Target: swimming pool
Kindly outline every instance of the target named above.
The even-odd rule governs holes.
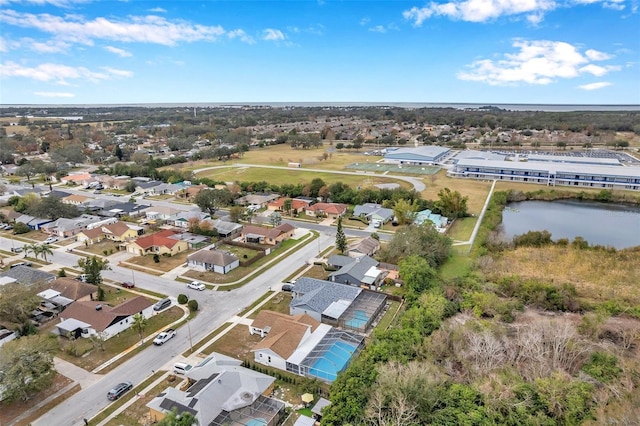
[[[346,326],[358,329],[364,327],[366,324],[369,318],[366,313],[365,311],[360,310],[356,310],[352,319],[351,319],[345,323]]]
[[[267,421],[261,418],[256,418],[249,420],[246,424],[246,426],[265,426],[269,423]]]
[[[309,370],[308,375],[329,381],[333,381],[337,378],[337,374],[345,368],[354,352],[355,352],[356,346],[339,340],[334,342],[332,346],[317,360]]]

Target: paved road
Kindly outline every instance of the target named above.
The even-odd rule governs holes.
[[[182,358],[181,354],[189,348],[189,329],[194,344],[254,302],[270,288],[277,288],[288,275],[319,252],[334,243],[334,236],[322,233],[317,242],[309,244],[289,256],[286,262],[279,262],[239,289],[228,291],[214,291],[194,292],[193,296],[199,303],[201,311],[196,318],[191,321],[188,327],[181,327],[176,337],[161,347],[149,347],[51,410],[32,425],[56,426],[83,425],[83,418],[91,418],[110,403],[105,397],[109,389],[119,382],[129,380],[136,385],[145,380],[153,371],[168,368],[175,362]],[[136,286],[174,296],[185,291],[184,284],[135,271]],[[75,266],[77,257],[61,248],[55,250],[52,261],[62,266]],[[131,280],[131,271],[120,267],[114,266],[112,271],[105,271],[104,275],[108,278],[118,280]],[[0,238],[0,245],[4,250],[11,247],[10,239]]]
[[[321,169],[303,168],[293,168],[281,166],[273,166],[238,163],[231,165],[214,166],[197,169],[192,173],[196,174],[205,171],[223,168],[240,167],[249,167],[275,169],[282,169],[292,171],[327,173],[349,175],[368,176],[372,176],[388,178],[406,181],[412,185],[417,192],[423,192],[426,188],[425,184],[419,178],[406,176],[386,174],[382,175],[377,173],[351,172],[345,171],[337,171]]]

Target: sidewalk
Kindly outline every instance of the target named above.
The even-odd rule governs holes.
[[[91,385],[100,380],[102,376],[85,370],[67,361],[57,357],[54,357],[54,365],[57,372],[71,379],[76,383],[80,385],[83,389]]]

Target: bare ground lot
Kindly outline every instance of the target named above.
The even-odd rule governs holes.
[[[129,263],[163,272],[168,272],[175,268],[184,264],[188,255],[192,253],[192,249],[169,257],[160,255],[158,263],[154,262],[153,255],[138,256],[127,259],[126,263]]]

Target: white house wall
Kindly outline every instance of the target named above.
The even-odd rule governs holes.
[[[270,349],[262,349],[264,350],[259,350],[254,353],[254,358],[255,362],[282,370],[286,371],[286,360],[282,358]]]

